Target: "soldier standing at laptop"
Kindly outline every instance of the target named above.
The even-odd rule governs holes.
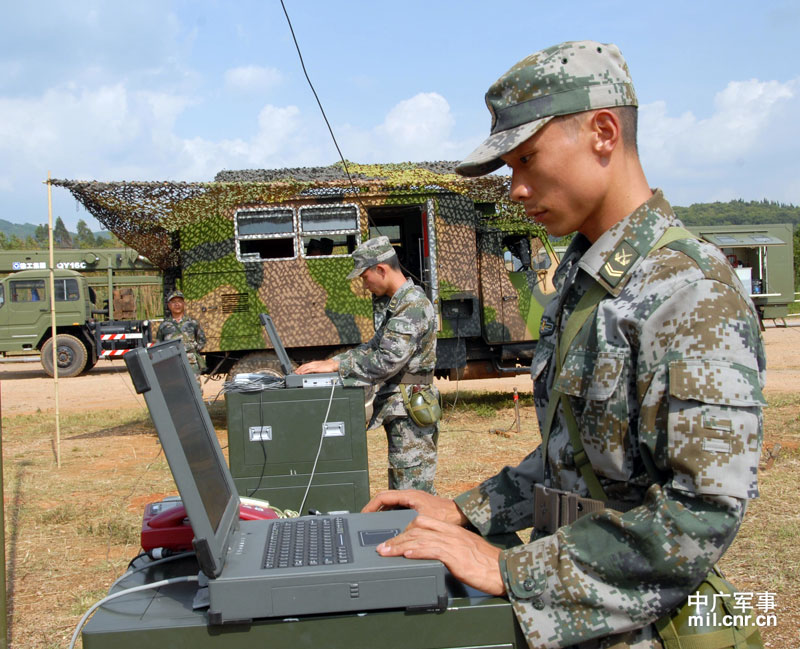
[[[296,371],[300,374],[338,371],[342,378],[354,380],[357,385],[377,385],[377,390],[369,430],[383,424],[387,432],[389,464],[389,489],[419,489],[434,494],[434,479],[436,470],[439,406],[439,394],[432,382],[435,365],[437,324],[433,306],[422,290],[403,274],[395,251],[387,237],[380,236],[362,243],[352,254],[355,265],[347,279],[360,277],[365,287],[375,296],[374,307],[375,334],[370,341],[327,360],[315,361],[301,365]]]
[[[720,250],[685,231],[660,190],[651,190],[640,163],[636,143],[637,100],[626,64],[616,46],[585,41],[564,43],[536,53],[517,63],[490,88],[485,98],[492,116],[491,136],[456,169],[465,176],[481,176],[506,165],[511,169],[510,197],[523,204],[528,217],[558,237],[576,231],[555,275],[557,294],[545,309],[531,369],[542,443],[516,467],[509,467],[452,500],[417,492],[382,492],[366,506],[365,512],[393,506],[414,507],[420,514],[404,533],[377,546],[382,555],[441,559],[457,578],[488,593],[508,596],[530,648],[660,649],[664,646],[731,647],[735,638],[732,628],[688,630],[686,644],[669,641],[682,612],[695,610],[690,598],[702,584],[718,589],[721,582],[711,571],[737,534],[748,500],[758,495],[756,477],[760,452],[765,358],[758,317],[748,295]],[[482,536],[534,527],[528,543],[504,550],[491,546]],[[757,626],[744,632],[757,648]],[[716,602],[732,599],[729,590]]]

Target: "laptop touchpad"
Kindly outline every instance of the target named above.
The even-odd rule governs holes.
[[[385,541],[396,536],[400,533],[400,529],[386,529],[384,530],[367,530],[359,531],[359,535],[360,543],[362,547],[376,546]]]

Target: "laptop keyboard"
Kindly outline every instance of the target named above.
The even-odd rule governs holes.
[[[316,516],[302,519],[282,519],[274,521],[268,530],[263,565],[264,569],[331,565],[349,563],[353,562],[348,533],[347,522],[344,518],[336,516]]]

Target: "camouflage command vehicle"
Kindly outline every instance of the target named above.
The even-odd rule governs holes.
[[[203,352],[210,373],[236,373],[277,365],[259,321],[259,312],[270,314],[293,362],[323,358],[370,339],[373,333],[372,300],[359,279],[345,279],[354,266],[350,254],[363,240],[380,235],[389,236],[406,274],[424,289],[438,313],[437,376],[467,379],[528,372],[543,307],[554,292],[552,278],[558,261],[544,231],[526,220],[520,207],[508,202],[509,177],[496,176],[468,180],[453,174],[453,162],[377,165],[338,164],[329,167],[233,172],[222,172],[210,183],[131,182],[107,183],[56,180],[51,183],[68,188],[106,228],[163,269],[165,292],[178,287],[186,296],[186,311],[200,322],[208,338]]]

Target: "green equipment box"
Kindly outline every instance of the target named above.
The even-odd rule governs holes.
[[[480,593],[448,578],[449,601],[445,612],[410,612],[399,610],[263,619],[247,624],[208,626],[207,610],[193,608],[198,584],[183,583],[127,594],[101,606],[83,629],[83,649],[156,649],[177,648],[208,649],[252,649],[256,647],[274,649],[359,649],[379,647],[389,649],[526,649],[526,644],[508,600]],[[197,575],[198,565],[194,559],[186,558],[142,570],[140,565],[112,588],[112,592],[182,575]]]
[[[308,488],[303,514],[312,509],[323,512],[336,511],[359,511],[369,501],[369,489],[364,392],[362,388],[338,387],[321,387],[269,389],[254,392],[229,391],[226,395],[230,470],[240,496],[265,499],[278,508],[298,511]]]

